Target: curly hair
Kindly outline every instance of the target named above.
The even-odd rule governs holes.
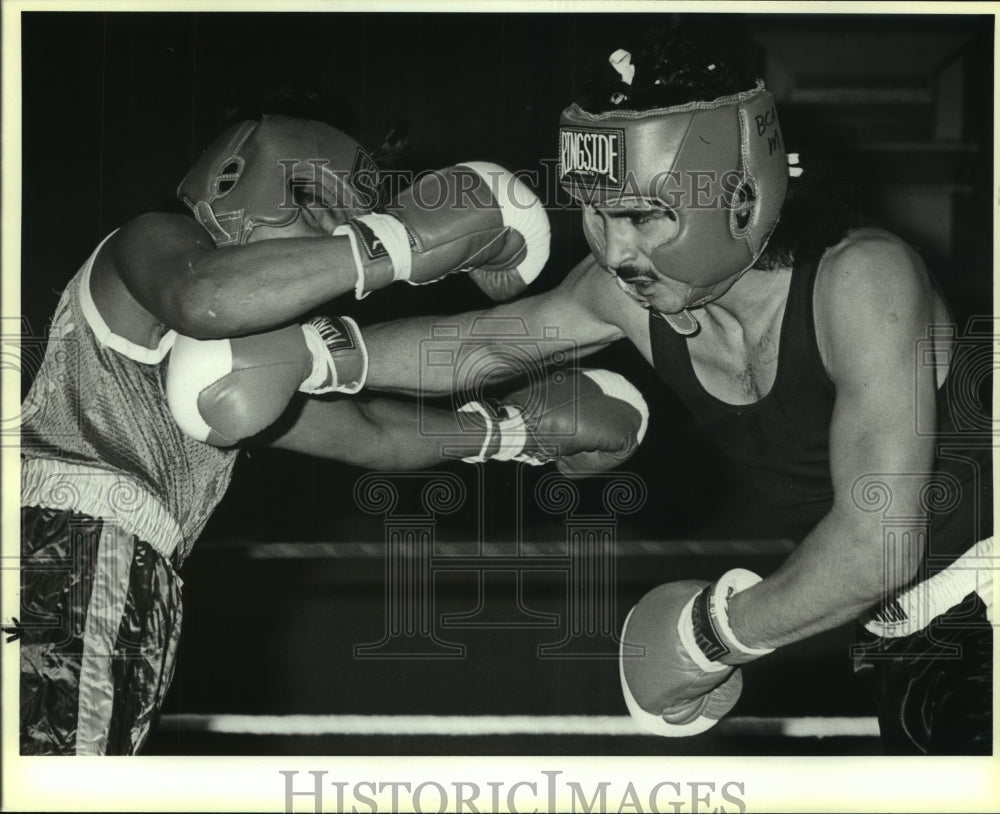
[[[639,111],[677,105],[692,101],[709,101],[753,88],[756,77],[746,64],[730,55],[715,52],[728,50],[715,40],[705,35],[670,30],[659,27],[648,34],[639,53],[633,56],[632,63],[636,69],[631,85],[624,83],[619,75],[605,64],[592,74],[578,103],[584,109],[594,114],[624,109]]]

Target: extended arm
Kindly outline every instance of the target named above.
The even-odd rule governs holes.
[[[481,384],[486,372],[492,380],[523,375],[534,365],[545,365],[557,352],[582,357],[624,336],[608,306],[604,287],[608,276],[595,269],[593,258],[589,256],[569,273],[560,285],[547,292],[483,310],[454,315],[417,318],[366,326],[363,332],[370,360],[366,388],[412,394],[441,395]]]
[[[360,465],[402,469],[438,463],[442,458],[521,460],[536,464],[556,459],[567,473],[597,472],[618,465],[632,454],[645,433],[649,413],[640,393],[619,375],[608,371],[563,371],[548,377],[538,377],[498,401],[470,401],[455,410],[443,410],[416,402],[400,402],[361,395],[357,401],[304,399],[298,394],[304,380],[317,383],[308,392],[356,392],[361,377],[358,363],[356,328],[350,320],[322,318],[318,323],[323,332],[321,359],[339,358],[339,365],[314,365],[305,341],[307,332],[316,332],[316,325],[292,326],[269,333],[234,339],[202,341],[181,337],[175,342],[167,374],[166,391],[170,408],[180,427],[193,438],[220,446],[230,446],[250,438],[313,455],[336,458]],[[349,367],[354,370],[353,384],[337,378]]]
[[[359,397],[352,398],[320,399],[303,397],[291,409],[289,418],[273,437],[263,436],[268,444],[278,448],[374,469],[407,470],[440,464],[445,459],[442,454],[444,445],[449,439],[470,446],[474,441],[468,434],[463,435],[452,412],[438,408],[418,406],[416,402],[399,400],[386,397]]]
[[[515,177],[499,166],[474,162],[427,175],[402,192],[386,213],[367,213],[341,223],[330,210],[298,207],[296,235],[241,245],[214,247],[206,231],[189,219],[154,213],[133,220],[112,237],[98,259],[92,287],[95,301],[114,330],[118,323],[142,335],[142,314],[195,339],[239,336],[285,324],[337,296],[352,291],[359,297],[399,280],[417,284],[432,282],[450,273],[471,271],[475,282],[495,300],[518,294],[539,273],[549,254],[548,218],[538,199]],[[142,309],[135,327],[124,304],[130,301]]]
[[[280,448],[372,468],[406,470],[458,459],[474,464],[488,460],[515,460],[536,465],[555,460],[566,474],[582,474],[613,468],[629,458],[644,438],[649,412],[640,394],[622,377],[608,371],[587,371],[580,374],[563,375],[508,394],[495,403],[468,402],[455,411],[387,397],[360,396],[353,399],[300,399],[272,429],[259,436],[258,440]]]

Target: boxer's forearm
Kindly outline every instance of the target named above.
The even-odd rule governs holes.
[[[337,460],[360,467],[391,470],[408,470],[437,465],[447,460],[478,454],[483,442],[482,421],[476,416],[459,416],[450,410],[418,404],[412,401],[387,398],[323,399],[307,398],[294,408],[298,410],[292,422],[275,437],[266,439],[271,446],[312,456]]]
[[[472,313],[454,316],[440,317],[435,316],[393,321],[364,327],[362,333],[368,353],[369,365],[366,386],[369,390],[378,390],[415,395],[445,395],[457,389],[455,362],[461,345],[458,337],[466,333],[473,317]],[[447,330],[452,338],[436,339],[435,334],[440,330]],[[426,358],[432,364],[423,364]]]
[[[409,394],[439,395],[482,387],[485,383],[520,377],[537,378],[555,356],[582,357],[606,346],[623,335],[617,326],[594,317],[585,303],[581,303],[571,290],[553,290],[479,311],[390,322],[364,327],[362,332],[368,349],[369,367],[366,388]]]
[[[130,293],[140,305],[161,322],[185,335],[197,338],[223,338],[258,332],[288,323],[343,294],[355,291],[358,269],[347,237],[312,237],[262,241],[247,246],[216,249],[204,231],[190,219],[153,213],[126,224],[108,243],[110,262]],[[391,268],[388,275],[380,277],[376,269],[366,281],[370,289],[391,284]]]
[[[476,327],[485,324],[477,321],[482,317],[488,326],[498,324],[505,319],[498,308],[491,311],[403,320],[366,327],[362,331],[368,352],[369,366],[365,388],[413,395],[440,396],[526,375],[538,377],[558,347],[541,344],[525,336],[523,331],[513,335],[477,335]],[[520,324],[520,318],[515,316],[513,320]]]
[[[729,603],[730,622],[737,637],[753,647],[779,647],[852,621],[882,599],[886,593],[895,589],[912,571],[920,552],[903,545],[889,551],[883,543],[882,529],[872,524],[849,523],[829,514],[776,571],[760,583],[732,597]]]
[[[344,237],[269,240],[237,249],[219,249],[205,256],[192,267],[190,276],[178,294],[184,321],[181,332],[197,338],[221,338],[257,332],[288,323],[338,297],[354,290],[357,274],[348,241]]]

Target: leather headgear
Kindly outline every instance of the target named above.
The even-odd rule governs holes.
[[[661,202],[677,214],[677,233],[654,249],[650,258],[660,274],[696,286],[713,286],[750,268],[760,256],[779,218],[787,187],[788,164],[773,99],[761,81],[752,90],[715,99],[644,111],[618,110],[592,115],[574,103],[562,113],[560,125],[560,182],[573,198],[584,204],[610,204],[638,199]],[[605,266],[605,236],[584,218],[588,242],[598,261]]]
[[[294,223],[302,211],[296,200],[296,187],[318,205],[340,209],[348,219],[377,208],[379,194],[378,171],[374,161],[357,142],[334,127],[319,122],[280,116],[265,116],[258,121],[245,121],[228,129],[205,150],[178,187],[177,195],[191,210],[197,220],[210,233],[217,247],[243,245],[251,241],[282,236],[277,231]]]

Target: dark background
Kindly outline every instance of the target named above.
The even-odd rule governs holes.
[[[391,121],[406,120],[411,134],[399,168],[418,170],[469,160],[491,160],[513,169],[537,169],[555,154],[558,112],[577,96],[584,78],[620,46],[637,52],[643,31],[678,15],[606,14],[224,14],[23,13],[23,111],[22,310],[32,334],[42,336],[61,290],[100,240],[129,218],[154,209],[178,209],[173,190],[202,148],[234,117],[278,110],[328,120],[376,149]],[[362,470],[263,449],[241,452],[232,487],[185,568],[187,616],[178,677],[168,707],[172,711],[622,712],[615,671],[605,664],[583,682],[566,680],[572,662],[539,666],[533,657],[536,631],[494,642],[482,631],[472,636],[465,675],[453,663],[422,674],[357,663],[345,670],[351,643],[376,638],[382,589],[380,558],[315,556],[260,560],[254,543],[379,543],[386,533],[385,519],[359,510],[353,492]],[[959,317],[989,312],[992,296],[993,18],[966,16],[681,15],[754,64],[776,96],[788,150],[801,150],[806,171],[811,150],[828,153],[858,185],[857,206],[918,246]],[[617,519],[618,540],[658,541],[755,536],[719,513],[720,478],[713,453],[691,432],[683,413],[630,346],[618,345],[599,354],[593,364],[621,371],[640,387],[653,409],[649,437],[627,468],[642,477],[649,494],[642,509]],[[453,278],[433,287],[388,289],[358,303],[350,296],[330,307],[366,323],[413,314],[453,313],[488,304],[471,282]],[[484,475],[490,498],[483,509],[474,500],[436,525],[438,540],[513,539],[516,468],[494,465]],[[621,606],[654,584],[686,574],[712,578],[729,563],[688,555],[630,560],[621,570]],[[554,286],[586,253],[577,211],[552,206],[553,253],[535,288]],[[836,687],[834,711],[866,709],[847,687],[843,636],[835,641],[838,659],[824,659],[830,648],[807,642],[785,658]],[[797,708],[800,681],[782,684],[781,661],[770,660],[740,706],[761,715]],[[564,540],[567,522],[526,503],[523,525],[536,541]],[[281,749],[277,744],[207,746],[178,735],[159,744],[164,751]],[[442,468],[461,477],[473,495],[478,486],[473,468],[456,464]],[[780,561],[772,549],[746,564],[765,573]],[[515,654],[500,671],[494,658],[475,660],[501,646]],[[473,692],[481,682],[508,687],[503,697]],[[516,752],[552,748],[529,742],[491,748]],[[357,750],[328,743],[288,750]],[[396,742],[368,748],[406,751],[417,747]],[[338,620],[359,619],[361,632]]]

